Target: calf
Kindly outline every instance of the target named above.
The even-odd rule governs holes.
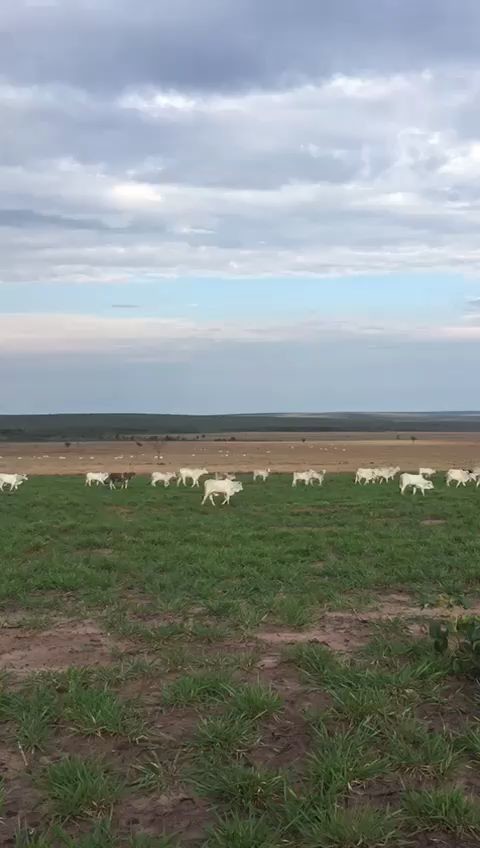
[[[183,485],[187,485],[187,480],[192,480],[192,487],[199,487],[199,482],[200,478],[208,473],[207,469],[203,468],[180,468],[177,479],[177,487],[182,483]]]
[[[468,482],[477,480],[474,473],[470,471],[466,471],[462,469],[448,469],[446,476],[446,484],[448,488],[451,482],[456,482],[456,489],[461,485],[465,487]]]
[[[420,467],[419,470],[419,474],[420,474],[424,477],[429,478],[435,474],[436,470],[432,468],[426,467]]]
[[[28,480],[28,476],[24,474],[8,474],[2,473],[0,476],[0,491],[3,492],[4,486],[7,485],[9,486],[9,491],[16,491],[23,482]]]
[[[164,487],[169,487],[171,481],[177,478],[176,472],[152,472],[151,477],[151,486],[156,487],[158,482],[163,482]]]
[[[224,499],[221,505],[230,504],[230,498],[235,494],[243,490],[243,486],[241,482],[226,480],[207,479],[204,484],[204,496],[202,500],[202,506],[208,498],[212,504],[215,505],[215,495],[224,494]]]
[[[109,486],[111,490],[117,488],[117,483],[119,483],[121,489],[127,489],[129,481],[135,476],[135,472],[115,472],[108,475]]]
[[[97,487],[100,485],[105,485],[105,482],[109,479],[109,474],[105,472],[87,472],[85,478],[85,486],[91,487],[92,483],[95,483]]]
[[[412,487],[414,496],[416,494],[417,488],[421,490],[424,497],[425,491],[434,488],[433,482],[424,478],[422,475],[416,474],[404,473],[400,475],[400,489],[402,496],[408,487]]]

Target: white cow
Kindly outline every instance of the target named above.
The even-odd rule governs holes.
[[[468,482],[477,480],[474,473],[470,471],[466,471],[462,469],[448,469],[446,476],[446,484],[448,488],[451,482],[457,482],[456,489],[461,485],[465,486]]]
[[[322,486],[326,474],[326,470],[324,469],[320,472],[310,469],[309,471],[310,477],[307,485],[313,485],[314,481],[317,481],[320,486]]]
[[[292,487],[296,487],[298,482],[303,482],[307,486],[309,485],[311,476],[311,470],[300,472],[293,472],[292,483]]]
[[[396,466],[396,467],[391,466],[389,467],[381,467],[373,469],[376,473],[375,479],[382,485],[383,481],[387,482],[394,479],[396,475],[400,472],[400,467]]]
[[[28,476],[24,474],[8,474],[2,473],[0,476],[0,491],[3,492],[4,486],[8,484],[10,492],[18,489],[19,485],[28,480]]]
[[[400,490],[402,495],[404,494],[405,490],[411,486],[413,489],[413,494],[416,495],[417,488],[421,490],[424,497],[425,490],[429,490],[434,488],[433,482],[424,478],[422,475],[416,474],[404,473],[400,475]]]
[[[475,477],[476,483],[476,487],[480,487],[480,466],[474,466],[472,473]]]
[[[358,468],[354,480],[355,484],[364,482],[362,483],[365,485],[376,480],[377,473],[377,469],[371,468]]]
[[[208,473],[207,469],[203,468],[180,468],[178,473],[177,482],[177,487],[182,483],[183,485],[187,485],[187,480],[192,480],[192,487],[199,487],[199,482],[200,478]]]
[[[267,469],[255,469],[253,472],[253,481],[256,481],[258,479],[264,482],[267,480],[270,474],[271,469],[269,468],[265,468]]]
[[[236,479],[236,475],[234,473],[230,472],[217,472],[219,471],[215,472],[215,479],[218,480],[234,480]]]
[[[100,485],[105,485],[106,482],[109,476],[108,472],[87,472],[85,478],[85,486],[91,487],[92,483],[95,483],[97,487]]]
[[[427,478],[429,478],[435,474],[436,470],[432,468],[426,467],[420,467],[419,470],[419,474]]]
[[[215,496],[221,494],[225,497],[221,505],[229,504],[231,497],[237,493],[243,490],[243,486],[241,482],[228,480],[223,480],[207,479],[204,484],[204,496],[202,500],[202,506],[208,498],[212,504],[215,505]]]
[[[158,482],[163,482],[164,487],[169,487],[171,481],[177,478],[176,472],[152,472],[151,477],[151,486],[156,487]]]

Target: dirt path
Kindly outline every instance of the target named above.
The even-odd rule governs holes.
[[[405,434],[398,440],[390,434],[341,434],[337,437],[318,434],[301,437],[278,433],[271,436],[268,441],[239,433],[233,441],[214,441],[207,438],[193,441],[145,442],[74,442],[67,448],[64,443],[0,443],[0,471],[50,475],[83,473],[98,470],[114,471],[127,469],[146,474],[157,468],[174,469],[182,466],[205,466],[209,471],[222,470],[249,471],[255,468],[270,467],[273,471],[286,472],[310,467],[324,468],[328,471],[354,471],[357,467],[372,464],[398,465],[404,470],[416,470],[422,464],[441,470],[452,466],[467,468],[480,463],[480,433],[445,434],[417,433],[415,443]]]

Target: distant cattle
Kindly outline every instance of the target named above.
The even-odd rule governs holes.
[[[420,467],[419,470],[419,474],[420,474],[424,477],[429,478],[435,474],[436,470],[432,468],[428,467]]]
[[[310,478],[307,485],[313,485],[316,480],[320,486],[322,486],[326,474],[326,470],[324,469],[320,472],[310,469],[309,474],[310,472]]]
[[[264,483],[268,478],[270,474],[271,469],[269,468],[265,468],[267,469],[255,469],[253,472],[253,481],[260,480]]]
[[[400,489],[402,496],[407,488],[412,487],[414,496],[418,488],[424,497],[425,490],[429,490],[434,488],[433,482],[425,478],[421,475],[417,474],[404,473],[400,475]]]
[[[127,489],[130,481],[135,475],[135,472],[116,472],[108,474],[108,480],[110,489],[117,489],[117,482],[120,488]]]
[[[476,474],[472,471],[468,471],[461,469],[449,469],[446,474],[446,484],[448,488],[451,482],[456,482],[456,489],[461,485],[465,487],[468,482],[472,482],[476,481]]]
[[[377,473],[377,469],[369,468],[358,468],[354,480],[355,484],[359,483],[363,483],[365,485],[376,480]]]
[[[200,478],[208,473],[207,469],[203,468],[180,468],[177,479],[177,486],[181,485],[179,484],[187,485],[187,480],[192,480],[192,487],[199,487],[199,482]]]
[[[164,487],[168,487],[172,480],[176,479],[176,472],[152,472],[151,477],[151,486],[156,487],[157,483],[162,482]]]
[[[16,491],[23,482],[28,480],[28,476],[24,474],[8,474],[2,473],[0,476],[0,490],[2,493],[5,485],[9,486],[9,491]]]
[[[383,481],[387,482],[394,479],[396,475],[400,472],[400,466],[394,466],[384,467],[380,467],[373,469],[375,473],[375,481],[377,481],[381,484]]]
[[[106,472],[87,472],[85,478],[85,486],[91,487],[94,482],[97,487],[100,485],[104,485],[109,478],[109,474]]]
[[[202,506],[208,498],[215,507],[215,496],[223,494],[224,498],[221,505],[229,504],[232,496],[243,490],[243,486],[241,482],[229,480],[220,480],[210,479],[205,481],[204,486],[204,496],[202,500]]]

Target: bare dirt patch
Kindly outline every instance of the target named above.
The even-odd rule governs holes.
[[[435,518],[431,517],[433,518],[427,518],[419,522],[423,525],[429,526],[442,525],[446,523],[446,519]]]
[[[370,635],[370,627],[359,628],[359,621],[352,615],[350,619],[326,617],[323,622],[316,626],[302,631],[287,629],[279,629],[263,630],[256,635],[258,639],[271,645],[283,645],[312,642],[322,644],[334,651],[346,652],[353,651],[368,642]]]
[[[105,547],[95,548],[79,548],[74,552],[78,555],[88,555],[102,557],[108,557],[112,556],[114,552],[112,548]]]
[[[180,837],[182,846],[196,842],[204,835],[207,822],[211,819],[207,803],[191,794],[181,790],[162,794],[125,799],[120,806],[117,815],[117,823],[121,833],[130,834],[136,832],[157,837],[161,835],[175,835]]]
[[[315,626],[303,630],[282,628],[263,629],[256,634],[257,639],[272,646],[313,642],[322,644],[334,651],[351,652],[366,644],[372,636],[371,625],[375,623],[397,619],[404,619],[412,633],[422,633],[422,623],[433,618],[444,619],[452,619],[460,616],[480,614],[480,601],[470,606],[468,610],[463,607],[453,605],[449,607],[438,606],[424,607],[414,606],[410,597],[403,593],[395,593],[385,597],[381,603],[375,608],[360,612],[327,612]]]
[[[112,660],[112,655],[115,650],[127,650],[126,644],[117,642],[94,622],[89,620],[82,622],[63,621],[48,630],[40,631],[29,629],[16,630],[6,629],[0,630],[0,668],[12,671],[20,675],[49,670],[57,671],[73,666],[91,666],[108,665]]]

